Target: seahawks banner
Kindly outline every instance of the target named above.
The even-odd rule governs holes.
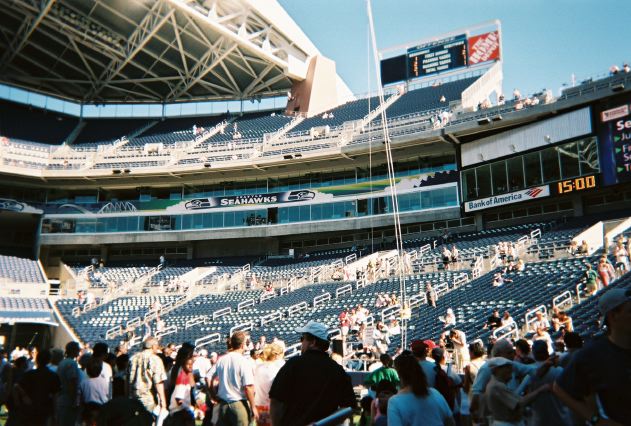
[[[0,210],[3,210],[20,213],[34,213],[39,214],[43,213],[43,210],[38,209],[28,204],[11,199],[0,198]]]
[[[184,204],[185,210],[200,210],[221,207],[225,207],[245,205],[274,204],[313,200],[316,196],[315,192],[307,190],[292,191],[261,194],[253,194],[217,197],[198,198],[188,201]]]
[[[369,194],[373,196],[388,196],[390,189],[390,180],[383,178],[370,181],[361,181],[331,186],[324,186],[313,189],[302,189],[256,194],[199,197],[184,200],[176,199],[151,199],[146,201],[130,200],[89,203],[75,203],[67,201],[37,205],[36,208],[41,208],[46,215],[57,214],[75,215],[80,214],[90,215],[101,214],[132,214],[136,212],[159,212],[180,213],[219,208],[223,208],[291,203],[298,202],[317,203]],[[458,172],[454,170],[443,170],[445,171],[432,172],[396,177],[395,184],[398,192],[403,193],[437,185],[454,184],[458,181]],[[12,200],[3,204],[0,198],[0,208],[10,209],[15,211],[24,207]]]

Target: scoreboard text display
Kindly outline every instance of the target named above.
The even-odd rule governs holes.
[[[460,35],[428,44],[414,47],[407,50],[408,64],[408,78],[416,78],[467,66],[467,39],[465,34]]]
[[[424,77],[460,68],[472,66],[500,59],[500,36],[498,30],[469,37],[463,34],[408,48],[405,54],[387,58],[380,61],[381,82],[383,86],[412,79]]]

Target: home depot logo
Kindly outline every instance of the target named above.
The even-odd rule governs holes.
[[[535,198],[544,191],[543,190],[541,187],[535,187],[537,188],[533,188],[527,191],[526,194],[527,195],[532,198]]]

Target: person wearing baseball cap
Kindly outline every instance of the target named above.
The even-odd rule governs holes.
[[[491,360],[498,358],[503,358],[512,361],[515,355],[515,350],[512,342],[507,339],[500,339],[495,342],[492,348],[489,359],[479,369],[474,382],[471,388],[471,396],[470,410],[472,418],[481,421],[485,416],[484,396],[489,382],[492,377],[492,371],[491,367],[494,363],[503,361],[494,361],[491,364]],[[524,377],[537,368],[532,365],[528,365],[520,363],[512,363],[511,376],[506,385],[512,391],[516,390]]]
[[[426,377],[427,382],[429,387],[434,387],[436,377],[435,362],[431,357],[431,352],[437,345],[431,340],[428,339],[423,341],[419,340],[415,340],[411,342],[410,347],[411,351],[418,361]]]
[[[485,404],[493,418],[493,425],[523,425],[523,421],[524,407],[536,399],[541,393],[549,390],[550,386],[545,384],[530,392],[526,396],[520,397],[515,390],[511,389],[507,384],[512,378],[513,374],[513,367],[515,363],[508,359],[503,357],[496,357],[488,360],[486,364],[491,371],[492,375],[485,392]]]
[[[310,320],[306,325],[295,330],[300,335],[301,349],[301,355],[290,358],[287,362],[279,371],[272,384],[269,394],[271,400],[270,409],[272,424],[276,426],[289,425],[306,425],[326,417],[342,407],[356,407],[355,397],[350,377],[341,366],[330,358],[327,352],[329,348],[329,330],[325,324]]]
[[[604,291],[598,302],[598,309],[602,317],[602,322],[606,329],[606,335],[593,339],[582,349],[576,352],[562,374],[555,382],[554,393],[579,416],[592,425],[611,424],[627,424],[631,418],[631,289],[614,288]]]

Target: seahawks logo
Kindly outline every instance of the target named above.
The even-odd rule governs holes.
[[[287,201],[300,201],[311,200],[315,198],[315,193],[311,191],[305,190],[300,190],[298,191],[293,191],[289,193],[287,197]]]
[[[10,199],[0,199],[0,210],[5,210],[17,212],[20,212],[24,210],[24,204]]]
[[[203,199],[194,199],[190,201],[186,202],[185,207],[188,210],[207,209],[211,207],[213,207],[212,206],[209,199],[205,198]]]

